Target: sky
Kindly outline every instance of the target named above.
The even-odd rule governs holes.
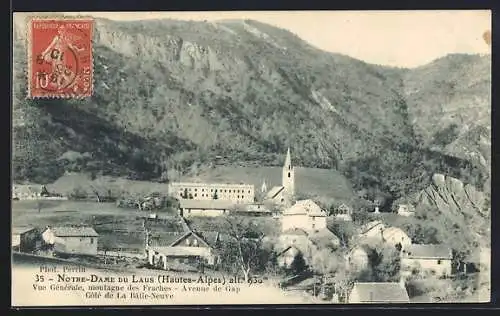
[[[251,19],[277,26],[291,31],[314,46],[327,51],[344,54],[374,64],[411,68],[426,64],[438,58],[451,53],[490,54],[492,49],[483,37],[484,33],[491,30],[491,12],[487,10],[450,10],[448,11],[245,11],[205,12],[80,12],[79,15],[88,15],[116,20],[133,20],[167,18],[182,20],[206,20],[210,21],[222,19]]]

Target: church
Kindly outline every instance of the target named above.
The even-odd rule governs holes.
[[[288,148],[285,160],[282,171],[282,185],[273,187],[266,193],[264,198],[264,202],[271,202],[275,204],[287,207],[291,206],[294,200],[295,196],[295,168],[292,164],[291,157],[290,148]],[[264,181],[261,191],[267,190],[267,186]]]
[[[183,216],[220,216],[237,207],[245,209],[250,213],[254,213],[271,212],[263,203],[270,203],[284,209],[292,206],[295,198],[295,168],[292,164],[290,149],[288,147],[286,155],[285,162],[282,169],[282,181],[280,186],[275,186],[268,191],[265,181],[261,188],[262,198],[256,198],[254,190],[254,185],[249,184],[209,183],[196,183],[178,182],[170,183],[168,189],[169,195],[177,198],[180,202],[179,213]]]

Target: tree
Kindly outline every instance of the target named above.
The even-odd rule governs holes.
[[[248,221],[248,217],[243,217],[232,215],[228,215],[224,220],[223,231],[227,232],[228,237],[217,246],[217,252],[224,268],[232,272],[241,272],[247,282],[252,273],[263,270],[270,259],[272,252],[263,248],[263,240],[264,234],[258,230],[253,221]]]
[[[322,291],[325,291],[325,286],[328,281],[329,277],[340,269],[342,264],[341,259],[339,260],[338,256],[335,253],[328,249],[322,249],[312,257],[311,264],[311,268],[317,273],[321,275],[321,283]]]
[[[393,247],[387,246],[383,246],[375,250],[374,255],[371,259],[372,259],[372,276],[375,282],[396,282],[399,280],[400,264],[400,255],[397,249]]]
[[[290,269],[289,267],[290,272],[294,275],[297,275],[303,272],[307,267],[305,260],[302,253],[300,252],[299,252],[295,255],[294,259],[290,265]]]
[[[349,247],[349,243],[351,239],[355,234],[356,233],[355,228],[352,222],[338,221],[334,221],[334,222],[330,224],[328,228],[339,238],[340,242],[340,246],[341,248],[345,248]]]
[[[353,285],[354,281],[354,275],[348,270],[346,266],[341,264],[332,278],[334,285],[334,292],[340,302],[345,302],[349,293],[349,292]]]

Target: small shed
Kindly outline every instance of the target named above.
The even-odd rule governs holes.
[[[13,250],[23,252],[32,252],[41,247],[42,241],[40,233],[38,229],[34,227],[12,227],[12,237],[11,244]]]

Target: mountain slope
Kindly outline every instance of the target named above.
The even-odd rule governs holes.
[[[416,170],[423,172],[421,185],[425,186],[434,172],[444,172],[456,176],[476,170],[475,182],[482,185],[482,168],[452,147],[468,141],[469,134],[453,134],[446,144],[431,144],[431,138],[422,132],[440,133],[441,129],[422,125],[440,114],[425,99],[432,90],[437,96],[447,91],[438,87],[421,87],[417,85],[446,70],[454,74],[456,67],[443,68],[440,62],[417,70],[397,69],[367,64],[349,57],[318,50],[287,31],[254,21],[193,22],[166,20],[120,22],[98,19],[96,26],[94,50],[95,66],[95,94],[88,100],[60,100],[30,101],[24,100],[25,49],[22,40],[16,41],[14,49],[15,58],[14,143],[16,147],[13,154],[15,180],[52,181],[65,171],[89,171],[112,175],[130,175],[143,179],[167,179],[169,169],[177,169],[187,173],[193,165],[210,166],[217,156],[223,156],[225,164],[243,163],[280,166],[287,146],[292,148],[296,164],[306,167],[336,168],[348,174],[358,188],[373,184],[382,190],[401,195],[398,183]],[[447,78],[476,77],[480,88],[455,87],[458,96],[463,92],[482,99],[489,76],[486,66],[478,67],[474,73],[467,71]],[[473,65],[488,62],[470,55],[461,63]],[[480,132],[488,126],[484,120],[473,126],[471,130]],[[486,113],[487,104],[482,101],[470,105]],[[67,160],[69,150],[86,156]],[[426,161],[419,170],[413,163]],[[18,39],[23,39],[25,32],[17,31]],[[453,60],[464,56],[449,56]]]

